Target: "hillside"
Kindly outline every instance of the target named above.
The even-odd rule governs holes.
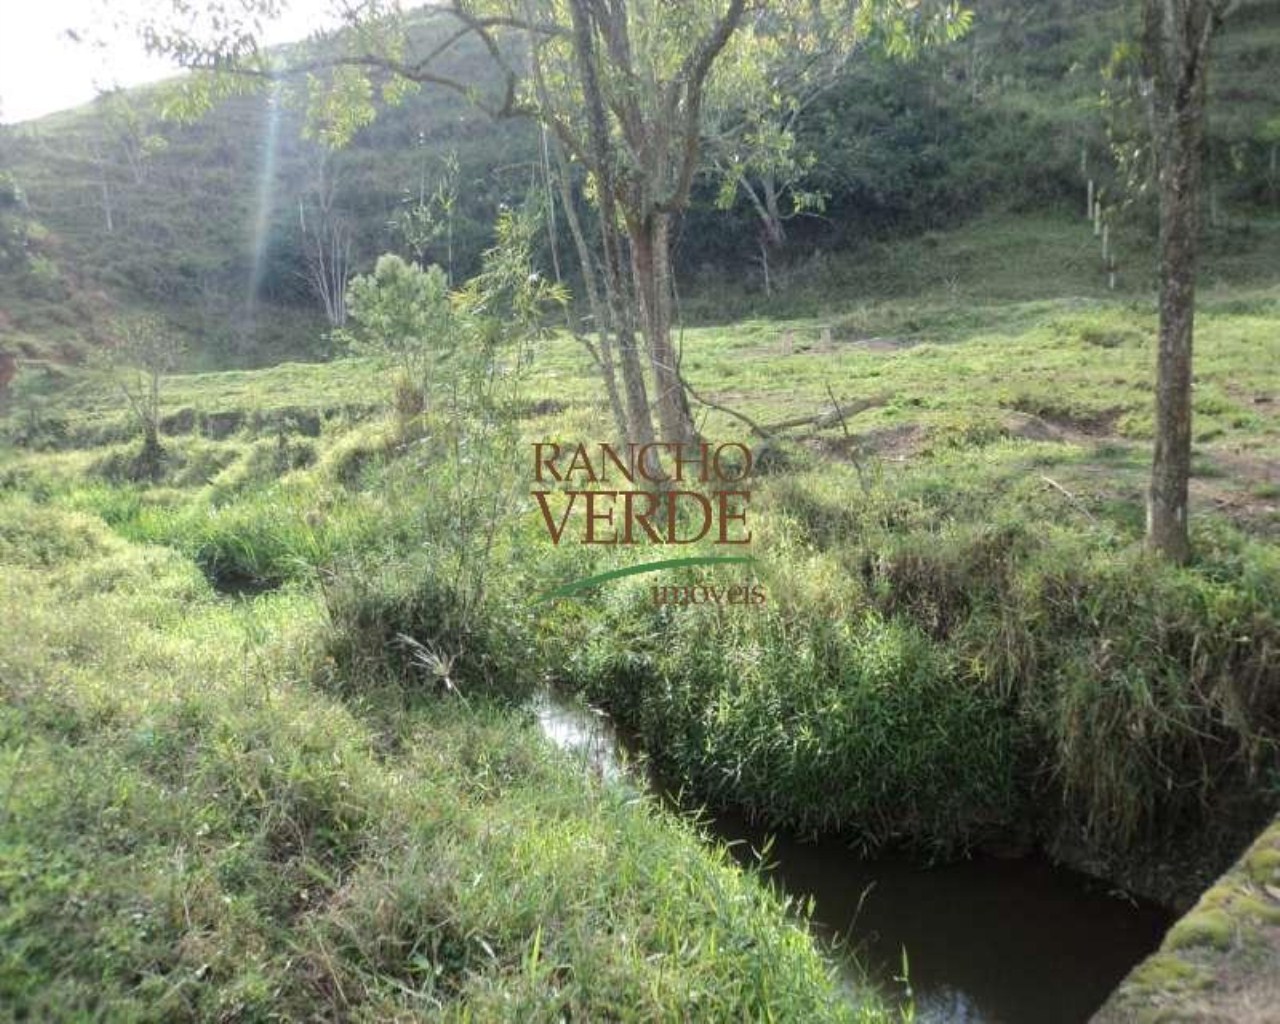
[[[204,120],[184,125],[159,118],[163,89],[149,88],[106,97],[87,107],[0,130],[0,164],[26,196],[28,266],[10,271],[0,283],[0,347],[28,358],[71,359],[101,343],[114,309],[158,306],[186,334],[192,367],[260,365],[330,355],[323,312],[306,281],[303,224],[326,205],[349,236],[353,271],[365,270],[383,250],[409,251],[393,220],[448,175],[448,161],[456,156],[457,201],[449,246],[441,233],[423,253],[463,277],[475,269],[499,204],[518,204],[538,182],[541,153],[537,131],[524,121],[495,123],[453,94],[424,88],[384,112],[345,149],[331,155],[300,136],[305,114],[287,95],[230,99]],[[1066,0],[1030,5],[1003,0],[979,0],[970,37],[909,65],[873,58],[856,61],[840,82],[817,100],[801,125],[801,148],[815,156],[805,186],[826,194],[825,212],[792,221],[789,245],[776,255],[772,294],[763,302],[756,224],[745,198],[724,212],[714,202],[718,181],[702,181],[675,248],[688,285],[687,310],[720,319],[736,310],[701,298],[730,291],[757,312],[811,309],[790,293],[834,262],[836,279],[866,258],[865,244],[888,234],[944,228],[985,212],[1075,209],[1083,204],[1084,176],[1119,195],[1098,98],[1112,50],[1126,36],[1125,5],[1112,0]],[[1280,44],[1280,10],[1255,0],[1239,10],[1219,44],[1209,145],[1213,226],[1226,248],[1251,246],[1243,226],[1280,212],[1276,112],[1279,89],[1266,59]],[[1141,242],[1128,256],[1127,285],[1145,289],[1151,278]],[[455,70],[484,79],[484,57],[464,47]],[[1151,219],[1141,206],[1127,215],[1135,232],[1149,231]]]
[[[189,336],[196,365],[255,365],[289,356],[322,355],[325,320],[308,287],[300,223],[328,202],[350,236],[352,268],[367,268],[378,253],[397,246],[391,220],[424,183],[430,190],[451,153],[462,168],[455,232],[459,275],[473,270],[499,204],[521,199],[533,139],[525,124],[496,126],[456,95],[420,91],[361,134],[355,145],[335,155],[302,135],[306,112],[288,92],[235,97],[220,104],[213,115],[190,123],[163,119],[158,109],[171,98],[164,85],[107,95],[90,106],[3,130],[0,167],[9,167],[25,193],[30,214],[41,226],[30,248],[43,265],[41,287],[4,290],[9,343],[31,353],[73,351],[100,340],[105,311],[118,305],[160,308]],[[81,316],[69,321],[64,306],[76,302]],[[489,172],[503,161],[511,165],[507,174]],[[463,52],[460,62],[476,61],[475,52]]]

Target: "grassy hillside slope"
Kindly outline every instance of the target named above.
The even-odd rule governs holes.
[[[324,317],[306,282],[300,207],[313,217],[325,187],[331,187],[333,207],[350,232],[353,268],[368,269],[379,253],[405,245],[391,222],[407,203],[438,185],[450,157],[458,161],[458,209],[453,223],[454,269],[458,280],[475,270],[500,204],[521,201],[527,188],[537,138],[527,121],[496,123],[456,95],[433,89],[412,93],[336,155],[305,135],[305,103],[292,89],[229,98],[207,117],[188,124],[161,117],[171,83],[106,95],[91,105],[0,130],[0,169],[9,168],[25,193],[32,217],[42,225],[31,251],[45,262],[44,279],[0,282],[0,343],[33,358],[75,356],[102,343],[114,308],[155,308],[188,336],[192,367],[255,365],[328,354]],[[478,45],[461,47],[451,69],[483,83],[490,73]],[[445,265],[449,254],[443,237],[429,257]]]
[[[159,119],[154,87],[113,96],[81,109],[0,130],[0,170],[11,170],[30,204],[37,272],[0,279],[0,346],[31,358],[73,358],[102,343],[113,309],[157,307],[188,335],[192,368],[258,365],[328,354],[320,308],[304,282],[299,205],[313,203],[322,150],[300,137],[304,111],[289,95],[240,97],[197,124],[183,126]],[[856,61],[844,80],[815,103],[801,129],[802,148],[816,159],[807,185],[828,194],[827,213],[790,222],[791,243],[773,258],[781,294],[765,298],[758,263],[757,227],[745,197],[728,213],[715,208],[716,180],[701,180],[675,250],[691,308],[721,294],[726,279],[764,310],[785,312],[833,264],[859,288],[870,239],[950,225],[985,211],[1057,212],[1083,207],[1085,176],[1094,177],[1112,200],[1120,194],[1098,101],[1113,48],[1127,37],[1126,6],[1113,0],[1064,0],[1032,5],[1006,0],[977,0],[971,37],[907,66],[873,58]],[[351,228],[355,269],[367,269],[380,251],[407,249],[391,223],[408,202],[441,181],[450,154],[457,156],[459,199],[453,242],[456,277],[466,277],[487,244],[499,204],[519,201],[536,180],[540,148],[534,127],[520,120],[494,123],[454,95],[426,88],[384,113],[326,165],[336,209]],[[1250,0],[1237,13],[1217,46],[1209,151],[1216,245],[1239,246],[1243,221],[1275,220],[1280,194],[1275,162],[1277,87],[1266,57],[1280,47],[1280,16],[1272,3]],[[1123,272],[1132,282],[1150,283],[1150,210],[1127,214],[1140,241],[1119,253]],[[456,71],[483,79],[485,61],[476,48],[462,48]],[[441,238],[428,257],[445,264],[449,249]],[[742,312],[722,302],[708,311],[723,318]]]

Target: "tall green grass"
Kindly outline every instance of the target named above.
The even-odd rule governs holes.
[[[294,588],[247,601],[219,597],[193,563],[175,548],[126,540],[93,514],[8,496],[0,502],[0,605],[9,631],[0,658],[0,1002],[19,1019],[190,1020],[239,1019],[707,1019],[888,1020],[869,994],[861,1005],[837,998],[829,968],[782,900],[645,798],[593,782],[550,748],[526,716],[496,707],[473,689],[465,702],[425,692],[380,714],[366,700],[407,691],[375,662],[340,666],[331,646],[351,625],[312,589]],[[324,682],[352,671],[342,699]]]
[[[1126,524],[1103,520],[1020,468],[1036,446],[1019,443],[994,460],[991,446],[959,450],[874,479],[846,467],[768,479],[756,499],[757,573],[770,598],[764,607],[654,608],[646,583],[619,585],[553,615],[542,635],[560,678],[611,709],[638,734],[665,772],[701,799],[804,830],[840,830],[871,848],[900,841],[933,850],[954,850],[1004,836],[1055,845],[1063,836],[1117,865],[1188,846],[1221,860],[1278,806],[1280,783],[1280,562],[1273,547],[1218,521],[1196,531],[1197,562],[1184,570],[1153,561]]]

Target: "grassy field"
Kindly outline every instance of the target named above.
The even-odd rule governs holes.
[[[528,674],[512,680],[507,699],[468,688],[466,703],[439,698],[427,678],[394,678],[379,638],[355,668],[348,590],[370,577],[338,578],[331,569],[340,555],[374,556],[386,526],[426,493],[424,487],[395,507],[372,493],[348,492],[329,471],[346,434],[338,427],[316,441],[317,464],[273,484],[278,465],[257,455],[247,423],[236,436],[212,442],[185,435],[168,441],[180,470],[166,486],[145,488],[111,482],[111,444],[10,460],[0,511],[0,600],[8,637],[0,661],[0,892],[0,1004],[18,1019],[200,1020],[581,1019],[886,1019],[872,998],[862,1008],[837,1000],[829,968],[782,901],[642,795],[590,779],[554,751],[510,698],[534,685]],[[246,601],[217,593],[221,556],[288,579],[282,588]],[[330,495],[341,530],[309,532],[297,501]],[[209,380],[204,396],[223,401],[225,381]],[[241,466],[239,486],[216,482]],[[324,589],[315,584],[320,566],[332,572]],[[195,464],[220,474],[196,480]],[[350,367],[334,366],[334,385]]]
[[[1278,240],[1263,232],[1207,270],[1197,337],[1194,563],[1184,570],[1154,565],[1141,550],[1142,493],[1149,461],[1154,306],[1137,288],[1110,295],[1087,262],[1060,256],[1092,241],[1082,222],[992,220],[911,244],[891,257],[932,286],[795,297],[794,315],[687,329],[684,369],[698,392],[764,423],[875,395],[883,404],[777,449],[752,482],[753,574],[769,594],[764,608],[655,608],[648,576],[612,583],[580,600],[535,604],[542,588],[655,554],[551,546],[529,493],[531,465],[498,482],[504,501],[480,607],[458,612],[469,554],[449,541],[458,522],[437,443],[449,425],[393,415],[391,378],[373,362],[353,360],[171,378],[163,386],[165,462],[157,479],[136,480],[137,430],[111,389],[88,380],[9,408],[0,463],[0,598],[8,640],[0,654],[1,1003],[30,1018],[102,1015],[114,1019],[409,1019],[883,1019],[883,1008],[837,1002],[827,965],[779,899],[639,794],[582,777],[540,738],[523,701],[549,678],[581,690],[638,733],[656,762],[699,799],[808,831],[840,829],[870,848],[901,842],[939,854],[994,841],[1047,846],[1119,879],[1179,900],[1232,859],[1243,836],[1280,805],[1280,554],[1280,290],[1235,267],[1265,265]],[[519,421],[524,440],[600,441],[612,433],[581,349],[556,337],[539,350]],[[699,409],[709,439],[748,440],[739,419]],[[738,582],[724,570],[660,580]]]

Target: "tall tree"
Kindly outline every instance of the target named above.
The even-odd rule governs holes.
[[[339,180],[329,152],[321,150],[314,154],[310,181],[298,204],[300,236],[307,284],[322,306],[329,324],[340,329],[346,322],[346,290],[351,271],[352,236],[349,224],[338,205]]]
[[[1190,473],[1192,353],[1202,154],[1205,132],[1207,85],[1211,41],[1236,0],[1143,0],[1143,70],[1151,105],[1160,212],[1160,284],[1154,457],[1147,507],[1147,543],[1151,549],[1180,564],[1189,558],[1188,487]]]
[[[972,13],[955,6],[935,9],[916,7],[914,20],[890,16],[894,11],[863,5],[864,17],[845,18],[833,5],[820,3],[790,12],[787,32],[753,33],[750,49],[732,55],[740,58],[725,77],[733,87],[724,95],[714,95],[706,116],[705,144],[709,162],[721,183],[716,205],[728,209],[743,195],[759,225],[759,256],[766,292],[770,291],[770,257],[787,242],[786,222],[803,215],[821,215],[827,195],[806,186],[806,179],[820,160],[817,153],[799,143],[800,127],[811,107],[845,79],[855,58],[887,57],[903,61],[916,57],[922,49],[954,41],[970,29]]]

